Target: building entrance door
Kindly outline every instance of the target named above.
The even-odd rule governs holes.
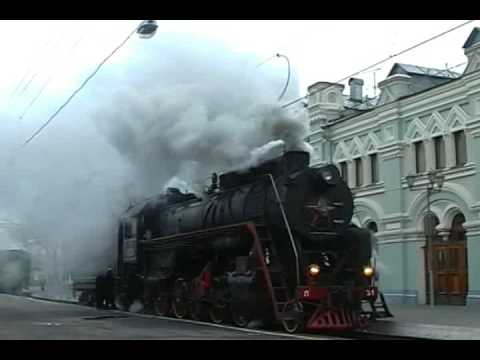
[[[463,225],[465,218],[463,214],[459,213],[453,219],[448,238],[442,237],[436,228],[439,222],[437,218],[433,219],[434,229],[432,239],[432,259],[433,265],[432,270],[433,284],[433,288],[435,304],[442,305],[465,305],[468,289],[467,239]],[[424,246],[425,266],[426,302],[430,304],[431,295],[430,292],[430,284],[428,247]]]
[[[435,303],[441,305],[465,305],[467,292],[467,270],[466,261],[467,257],[466,242],[461,242],[452,244],[433,244],[434,274]]]

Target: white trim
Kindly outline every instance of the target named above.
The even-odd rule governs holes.
[[[403,238],[399,238],[401,239],[394,240],[378,240],[378,245],[384,245],[402,243],[413,243],[417,242],[421,243],[425,243],[425,239],[421,240],[421,239],[410,240]],[[378,238],[380,239],[380,237],[378,234],[377,237]]]
[[[356,199],[360,199],[361,198],[370,196],[375,195],[377,195],[385,193],[385,190],[382,184],[382,188],[378,189],[363,189],[363,187],[357,187],[353,189],[351,189],[353,194],[354,194]]]
[[[417,295],[415,294],[399,293],[390,293],[384,292],[382,293],[386,296],[399,296],[404,297],[417,298]]]

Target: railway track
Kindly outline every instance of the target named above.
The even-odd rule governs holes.
[[[327,335],[331,334],[332,336],[334,335],[343,339],[358,340],[373,340],[396,341],[427,341],[435,339],[421,338],[409,337],[396,335],[377,333],[365,331],[350,331],[340,334],[334,334],[328,333],[330,334],[324,333]]]
[[[432,339],[408,337],[395,335],[384,334],[365,331],[332,332],[314,333],[288,334],[279,329],[266,330],[253,328],[241,328],[230,324],[220,325],[207,322],[188,319],[179,319],[172,317],[164,317],[146,313],[136,313],[118,310],[105,310],[113,315],[104,314],[101,318],[112,318],[134,316],[161,319],[171,321],[189,323],[197,325],[229,329],[234,329],[240,331],[262,334],[268,334],[293,338],[301,340],[374,340],[397,341],[423,341]],[[74,301],[54,299],[34,296],[26,296],[34,299],[52,302],[72,304],[88,307],[90,306],[80,304]]]

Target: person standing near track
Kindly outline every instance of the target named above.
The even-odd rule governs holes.
[[[96,307],[100,309],[104,307],[105,297],[105,288],[104,283],[105,278],[103,274],[101,274],[101,273],[97,275],[95,285],[95,291]]]
[[[111,268],[108,268],[105,274],[104,281],[104,293],[106,305],[107,308],[115,308],[114,299],[114,279],[113,272]]]

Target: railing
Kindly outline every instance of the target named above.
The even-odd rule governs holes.
[[[287,230],[292,248],[295,256],[296,267],[296,271],[297,285],[301,284],[300,283],[300,272],[298,252],[293,237],[291,230],[281,199],[274,179],[272,175],[271,174],[267,174],[264,176],[268,176],[273,187],[275,195],[281,211],[283,220],[287,229]]]

